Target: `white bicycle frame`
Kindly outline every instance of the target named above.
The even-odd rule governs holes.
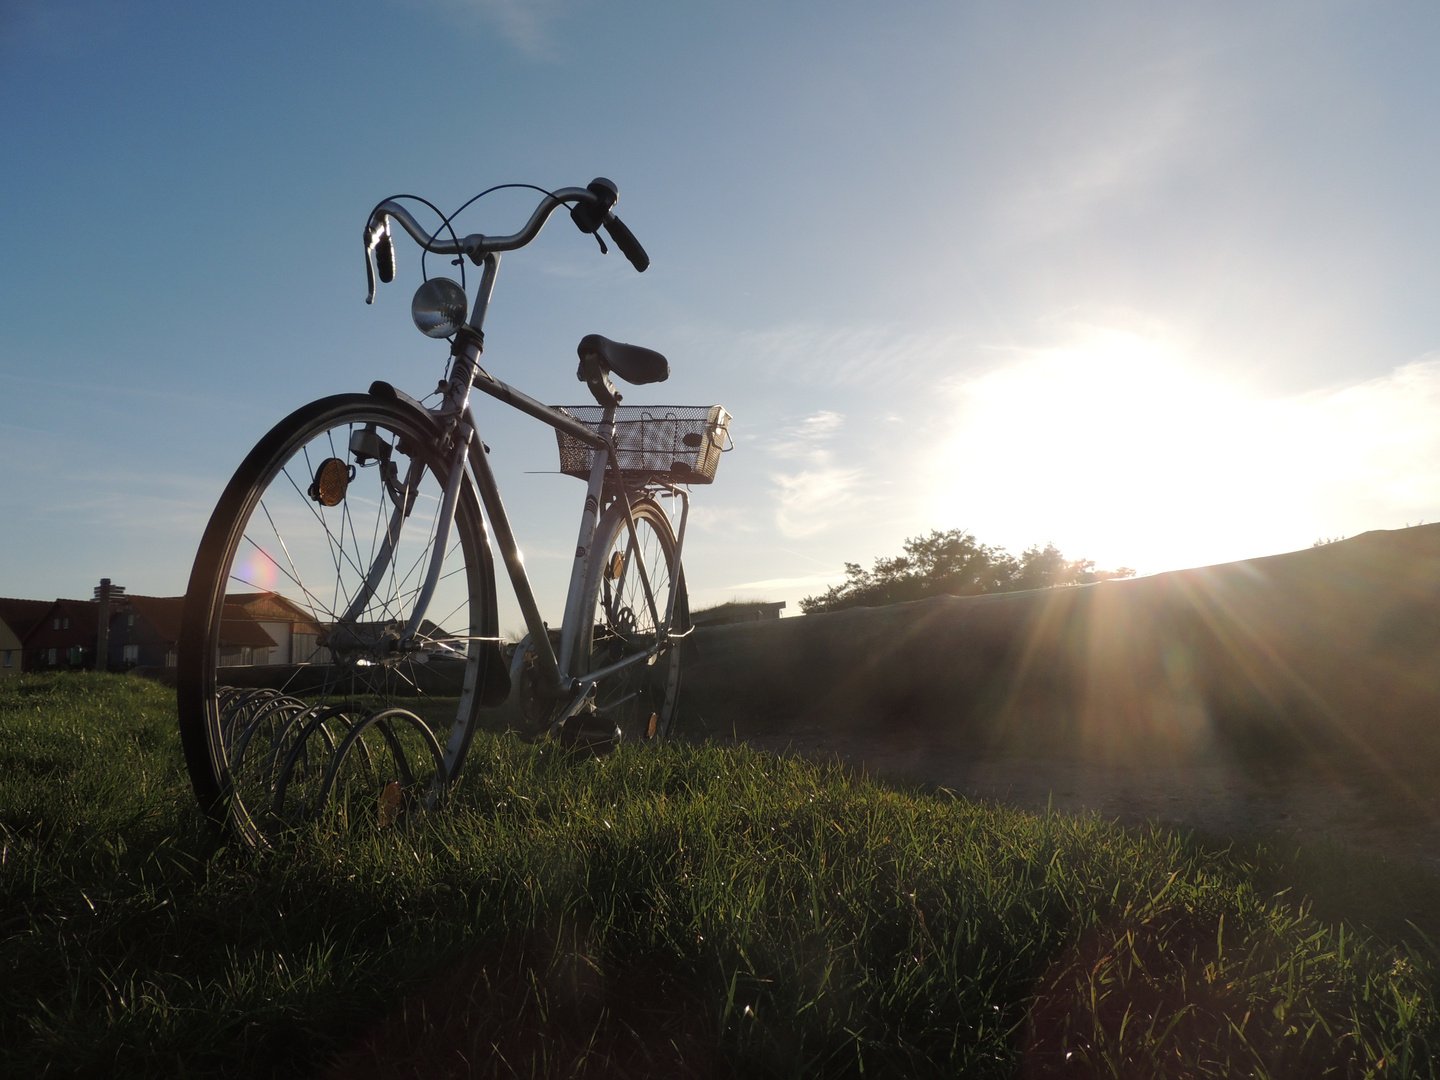
[[[423,248],[443,254],[463,251],[484,266],[467,329],[457,335],[441,404],[428,412],[440,425],[439,451],[451,461],[433,549],[424,583],[399,643],[401,650],[413,646],[441,574],[461,484],[468,471],[472,475],[523,615],[537,662],[540,694],[562,704],[553,715],[552,730],[582,710],[599,681],[632,666],[647,663],[687,634],[671,632],[682,575],[679,571],[688,517],[688,494],[683,488],[655,479],[627,485],[610,463],[617,461],[614,439],[615,401],[606,404],[598,431],[494,378],[477,363],[483,347],[483,324],[498,270],[501,250],[524,246],[554,209],[585,189],[562,189],[546,199],[523,231],[510,238],[467,237],[458,243],[438,241],[424,232],[403,208],[387,201],[377,210],[397,218]],[[542,619],[469,402],[472,386],[596,449],[584,501],[557,654]],[[609,476],[615,479],[610,488],[623,508],[632,551],[639,546],[630,497],[646,490],[664,491],[682,502],[669,592],[657,602],[642,558],[625,560],[638,570],[652,623],[658,629],[652,644],[616,662],[578,676],[573,673],[585,612],[585,590],[593,544]],[[406,516],[404,499],[398,502],[381,549],[350,609],[359,613],[388,566]],[[447,779],[455,779],[471,737],[464,722],[452,729],[445,754]],[[466,685],[465,696],[474,695],[477,687]],[[481,644],[473,639],[466,647],[473,649]]]

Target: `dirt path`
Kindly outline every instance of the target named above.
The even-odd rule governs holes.
[[[1228,764],[1150,767],[1146,769],[1110,768],[1092,763],[1047,759],[972,760],[951,749],[917,742],[904,747],[869,736],[803,729],[745,739],[758,748],[819,759],[836,757],[875,776],[939,785],[969,797],[992,799],[1028,810],[1092,811],[1128,827],[1151,821],[1194,829],[1217,837],[1279,832],[1303,841],[1323,839],[1440,869],[1440,779],[1433,774],[1404,777],[1364,771],[1345,777],[1296,770],[1263,777]]]

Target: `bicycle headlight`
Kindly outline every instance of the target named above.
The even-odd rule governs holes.
[[[438,277],[427,280],[417,290],[412,301],[412,318],[419,331],[432,338],[446,338],[456,333],[467,319],[467,299],[464,289],[452,279]]]

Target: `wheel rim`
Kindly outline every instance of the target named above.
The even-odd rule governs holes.
[[[582,633],[580,655],[586,674],[648,648],[656,641],[656,621],[651,614],[639,566],[644,565],[660,620],[664,618],[672,577],[675,545],[672,530],[661,506],[648,499],[631,505],[637,535],[633,541],[618,507],[607,514],[610,524],[597,533],[599,559],[592,563],[588,610],[591,614]],[[641,662],[598,683],[594,699],[597,715],[618,725],[627,740],[645,740],[667,736],[673,721],[679,681],[679,649],[672,646],[648,663]],[[682,622],[685,602],[683,582],[676,600]]]
[[[242,466],[206,531],[212,565],[201,591],[208,610],[198,656],[209,755],[224,811],[244,840],[263,845],[277,832],[328,812],[343,826],[362,819],[387,826],[403,816],[397,811],[432,804],[463,755],[478,704],[475,690],[489,622],[483,600],[489,596],[478,503],[468,481],[463,485],[440,579],[414,641],[401,640],[428,570],[443,498],[443,467],[430,447],[431,433],[403,414],[360,401],[282,423]],[[227,669],[262,646],[226,601],[243,604],[268,621],[259,624],[292,651],[279,684],[267,690],[228,691]],[[433,749],[448,736],[450,745],[441,759]],[[203,544],[196,575],[208,552]]]

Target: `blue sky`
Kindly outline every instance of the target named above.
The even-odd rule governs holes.
[[[451,208],[491,183],[581,184],[605,174],[620,185],[620,211],[654,259],[642,276],[558,219],[530,249],[505,257],[487,329],[487,368],[555,403],[586,400],[574,376],[574,344],[589,331],[658,348],[672,359],[671,383],[630,393],[630,402],[724,403],[735,416],[735,445],[712,488],[698,490],[686,569],[696,605],[740,595],[795,601],[930,528],[962,527],[1013,550],[1052,540],[1071,556],[1153,571],[1301,548],[1316,539],[1440,518],[1440,82],[1433,77],[1440,17],[1428,4],[1286,4],[628,3],[425,0],[279,5],[0,0],[0,595],[86,595],[102,574],[146,594],[182,592],[199,534],[229,473],[268,426],[308,399],[385,379],[422,393],[441,375],[445,353],[409,325],[417,252],[401,244],[401,280],[366,308],[359,234],[371,205],[404,190]],[[553,475],[554,437],[539,424],[490,412],[481,420],[543,603],[559,609],[581,484]],[[508,232],[528,214],[531,199],[500,194],[461,219],[469,231]]]

